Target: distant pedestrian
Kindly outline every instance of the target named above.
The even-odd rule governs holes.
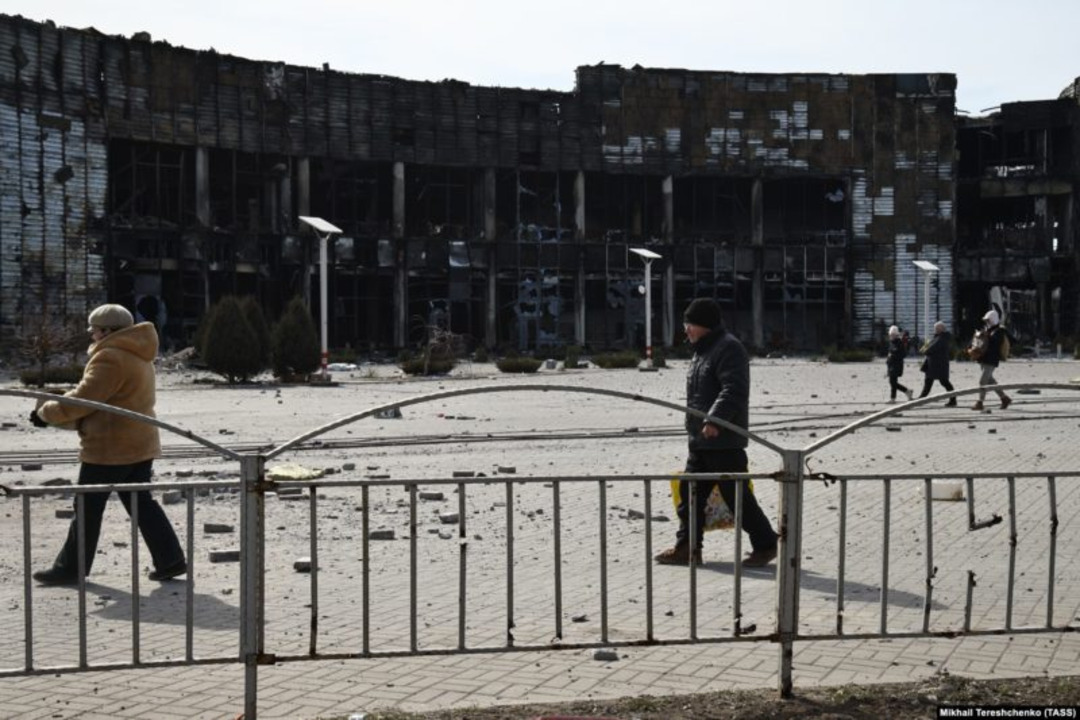
[[[913,398],[913,392],[899,382],[899,378],[904,374],[904,361],[907,351],[901,332],[897,326],[893,325],[888,329],[889,347],[887,359],[887,375],[890,385],[890,403],[895,402],[898,391],[904,393],[909,401]]]
[[[693,348],[693,355],[687,373],[687,407],[726,421],[744,429],[748,427],[750,382],[749,357],[743,345],[723,327],[720,306],[712,298],[698,298],[691,302],[684,314],[684,331]],[[658,564],[701,564],[707,502],[713,487],[717,487],[725,503],[734,513],[737,482],[743,485],[742,529],[749,534],[752,550],[742,562],[744,567],[765,567],[777,557],[778,536],[750,489],[749,480],[695,481],[695,507],[689,507],[689,480],[681,480],[680,485],[680,502],[677,508],[679,523],[675,545],[654,556]],[[747,437],[688,413],[685,417],[685,426],[688,436],[688,454],[685,471],[689,473],[747,473]],[[690,513],[694,513],[694,537],[689,536]]]
[[[925,357],[921,368],[925,374],[923,388],[919,398],[925,397],[929,394],[934,381],[939,381],[947,392],[952,392],[954,388],[949,379],[952,336],[947,330],[944,322],[939,321],[934,324],[934,335],[922,350]],[[946,406],[954,408],[957,404],[956,397],[952,397],[947,401]]]
[[[154,417],[156,382],[153,362],[158,351],[158,336],[151,322],[134,323],[131,313],[121,305],[105,304],[90,312],[88,331],[91,335],[89,358],[80,383],[64,396],[99,402]],[[105,411],[48,401],[30,413],[30,420],[36,427],[75,425],[81,442],[78,485],[108,485],[149,483],[151,479],[153,459],[161,454],[158,427]],[[148,491],[136,492],[139,529],[149,549],[155,569],[148,575],[151,580],[164,581],[186,573],[187,564],[175,531],[167,516]],[[32,574],[38,582],[48,585],[70,585],[78,582],[78,515],[70,524],[66,540],[52,567]],[[85,493],[84,508],[84,565],[86,574],[90,573],[96,554],[104,512],[111,493]],[[131,493],[119,492],[120,498],[126,510],[131,513]]]
[[[996,310],[990,310],[982,318],[985,323],[980,343],[974,343],[969,351],[973,359],[979,362],[981,373],[979,383],[980,388],[979,398],[971,408],[976,411],[984,411],[985,387],[999,384],[994,377],[994,372],[1003,358],[1003,346],[1009,336],[1007,332],[1000,324],[1000,318]],[[1005,392],[999,389],[995,389],[1001,403],[1001,409],[1005,409],[1011,404],[1012,400]]]

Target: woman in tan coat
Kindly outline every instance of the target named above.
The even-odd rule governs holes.
[[[158,348],[158,337],[152,322],[134,324],[132,316],[122,305],[108,304],[96,308],[88,317],[92,343],[88,349],[89,358],[80,383],[65,396],[100,402],[153,417],[155,402],[155,373],[153,364]],[[37,426],[75,426],[81,441],[79,485],[148,483],[151,479],[153,459],[161,454],[158,427],[112,413],[50,401],[31,413],[30,419]],[[155,569],[149,576],[151,580],[167,580],[186,573],[186,560],[171,522],[148,491],[136,492],[139,529],[150,551]],[[68,585],[78,582],[77,517],[70,525],[67,539],[52,568],[34,573],[34,578],[43,584]],[[96,553],[103,515],[111,493],[87,493],[84,501],[85,539],[85,571],[89,575]],[[130,515],[131,493],[120,492],[120,498]]]

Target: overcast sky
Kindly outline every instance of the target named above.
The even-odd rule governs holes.
[[[958,75],[957,108],[975,114],[1004,102],[1054,98],[1080,74],[1080,0],[699,0],[536,0],[526,3],[515,0],[217,0],[155,1],[111,0],[0,0],[0,12],[127,36],[143,30],[174,45],[314,67],[327,63],[339,71],[384,74],[415,80],[455,79],[475,84],[572,90],[576,66],[606,63],[721,71],[865,73],[949,72]]]

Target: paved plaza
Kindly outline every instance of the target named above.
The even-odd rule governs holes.
[[[1011,408],[982,413],[933,401],[860,430],[810,457],[808,471],[836,475],[913,475],[909,480],[846,482],[845,543],[840,546],[841,485],[816,479],[806,482],[799,634],[817,638],[795,644],[794,686],[917,681],[945,672],[977,679],[1080,673],[1080,639],[1074,634],[1008,634],[951,640],[911,637],[923,624],[928,552],[934,553],[930,630],[963,627],[969,570],[976,574],[970,619],[973,628],[1002,627],[1011,608],[1013,629],[1054,624],[1074,623],[1080,611],[1080,481],[1055,475],[1080,469],[1080,392],[1043,390],[1015,395]],[[458,574],[462,555],[467,557],[465,627],[467,646],[532,645],[551,643],[559,620],[564,644],[635,641],[647,633],[646,538],[655,552],[673,542],[675,525],[667,481],[685,459],[680,415],[669,409],[617,398],[552,390],[469,395],[406,407],[401,418],[365,418],[271,462],[334,470],[329,479],[417,480],[425,496],[417,505],[415,630],[420,650],[457,647],[459,628]],[[284,662],[259,669],[260,718],[325,718],[389,707],[410,710],[777,687],[779,647],[769,641],[740,641],[661,647],[618,646],[615,660],[595,660],[592,649]],[[519,384],[617,390],[681,404],[685,361],[659,371],[545,370],[534,376],[502,376],[489,365],[465,365],[439,380],[401,380],[387,365],[336,373],[336,387],[215,387],[187,370],[161,370],[157,412],[161,419],[231,448],[268,447],[368,407],[437,392]],[[239,548],[239,502],[226,486],[239,478],[239,463],[212,457],[184,438],[164,434],[165,457],[155,464],[157,483],[215,480],[223,485],[196,498],[192,579],[160,584],[148,582],[149,555],[140,542],[139,649],[142,661],[184,658],[185,595],[194,581],[194,656],[220,656],[238,652],[239,564],[209,562],[210,552]],[[0,678],[0,718],[232,718],[243,709],[243,667],[226,664]],[[844,364],[770,358],[752,362],[751,430],[780,447],[803,447],[889,405],[884,363]],[[362,502],[359,488],[325,487],[318,495],[317,652],[354,654],[364,648]],[[266,652],[295,659],[310,652],[312,609],[309,575],[293,569],[295,560],[311,555],[309,503],[271,494],[267,500]],[[410,495],[400,484],[370,489],[370,526],[395,538],[370,542],[367,641],[376,653],[410,648]],[[749,639],[774,632],[776,567],[744,571],[734,605],[733,532],[719,530],[706,536],[705,565],[696,572],[698,637],[730,638],[738,621]],[[119,501],[111,503],[86,597],[88,662],[132,662],[131,531]],[[32,401],[4,396],[0,401],[0,484],[31,485],[76,477],[76,435],[25,423]],[[22,500],[0,498],[0,668],[20,668],[25,660]],[[35,667],[78,662],[78,593],[71,588],[33,587]],[[1046,476],[976,482],[976,518],[1004,517],[997,525],[969,531],[966,502],[932,502],[933,545],[928,548],[924,478],[944,473],[1033,473]],[[689,570],[652,566],[652,625],[657,638],[689,637]],[[70,499],[57,496],[31,501],[33,569],[47,567],[66,533]],[[1067,383],[1080,375],[1080,362],[1036,358],[1008,362],[997,372],[1000,382]],[[553,483],[519,481],[532,476],[595,478],[558,485],[561,561],[561,608],[555,590]],[[843,632],[878,633],[884,612],[890,639],[836,639],[841,549],[843,553]],[[752,447],[751,471],[770,474],[781,466],[772,449]],[[754,490],[776,524],[777,484],[761,477]],[[512,627],[508,628],[507,519],[513,528]],[[953,364],[953,382],[959,390],[975,385],[977,366]],[[186,504],[165,506],[186,544]],[[912,359],[903,380],[918,390],[922,377]],[[888,542],[888,594],[882,602],[883,551]],[[1056,536],[1051,533],[1049,488],[1056,499]],[[206,523],[232,526],[233,532],[206,533]],[[456,475],[466,487],[428,482]],[[618,475],[654,476],[649,484]],[[1055,563],[1051,590],[1049,561],[1052,542]],[[1009,606],[1009,567],[1016,580]]]

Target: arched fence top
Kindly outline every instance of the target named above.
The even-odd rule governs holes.
[[[304,433],[269,451],[264,457],[271,459],[294,447],[333,430],[370,416],[393,409],[433,402],[449,398],[480,394],[519,392],[574,393],[598,395],[644,403],[697,416],[738,434],[779,454],[783,454],[783,448],[759,436],[729,422],[679,404],[639,394],[614,390],[563,385],[514,384],[510,385],[489,385],[466,389],[437,392],[383,404],[344,417]]]
[[[70,405],[90,408],[96,410],[115,414],[152,425],[200,444],[227,458],[239,461],[242,456],[238,453],[202,437],[190,431],[160,420],[153,417],[100,402],[64,396],[42,391],[0,389],[0,396],[23,397],[36,400],[55,401],[65,405]]]
[[[431,393],[385,403],[343,417],[305,432],[267,451],[262,457],[268,460],[333,430],[385,411],[471,395],[520,392],[571,393],[603,396],[644,403],[708,420],[782,456],[792,451],[727,421],[677,403],[636,393],[606,389],[564,385],[518,384],[490,385]],[[806,457],[860,429],[918,407],[953,397],[968,396],[982,391],[989,392],[1031,389],[1080,392],[1080,384],[1058,383],[1013,383],[969,388],[921,398],[892,406],[860,419],[796,451]],[[90,408],[119,415],[150,424],[200,444],[229,459],[240,460],[244,455],[187,430],[156,418],[102,403],[40,391],[0,389],[0,396],[22,397]]]
[[[939,402],[943,399],[975,394],[980,392],[991,393],[1001,391],[1030,389],[1049,390],[1080,391],[1080,384],[1056,383],[1010,383],[968,388],[912,400],[869,415],[846,426],[827,436],[804,447],[801,452],[807,457],[818,450],[836,442],[859,429],[920,406]]]

